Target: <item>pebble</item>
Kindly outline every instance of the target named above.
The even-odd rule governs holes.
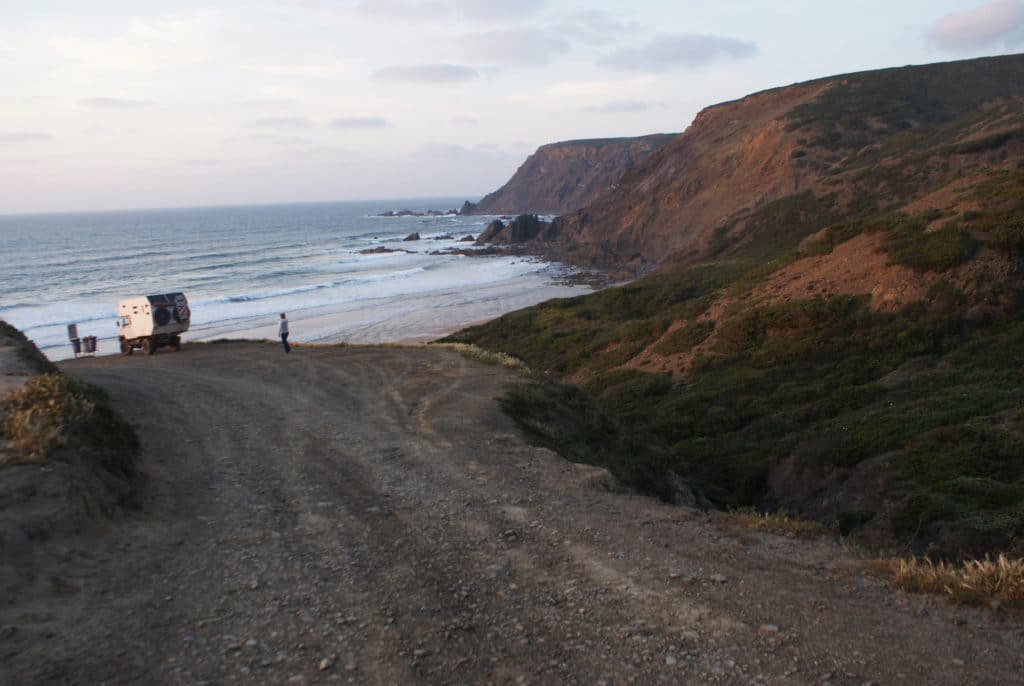
[[[326,671],[331,669],[334,665],[334,660],[330,658],[322,658],[319,663],[319,671]]]
[[[666,665],[671,666],[675,666],[677,663],[677,659],[672,655],[670,654],[666,656],[665,661]]]
[[[714,574],[709,577],[710,581],[717,584],[723,584],[727,582],[727,578],[721,574]]]
[[[759,634],[766,636],[771,635],[776,635],[779,631],[779,626],[772,624],[761,624],[758,630]]]

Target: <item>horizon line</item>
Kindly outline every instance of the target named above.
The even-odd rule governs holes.
[[[400,196],[339,200],[310,200],[222,203],[187,205],[117,207],[93,209],[45,210],[32,210],[16,212],[0,212],[0,218],[96,214],[111,214],[133,212],[163,212],[204,209],[220,209],[293,206],[302,205],[333,205],[344,204],[398,202],[418,202],[434,200],[452,200],[461,198],[465,202],[478,202],[484,195],[446,195]]]

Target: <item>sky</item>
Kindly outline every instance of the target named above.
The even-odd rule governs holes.
[[[152,2],[145,0],[0,0],[0,214],[128,208],[427,197],[478,197],[501,186],[538,146],[555,141],[683,131],[702,108],[764,89],[841,73],[1017,52],[1024,48],[1024,0],[787,1],[603,0],[231,0]]]

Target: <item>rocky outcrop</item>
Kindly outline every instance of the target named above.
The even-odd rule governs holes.
[[[476,245],[508,245],[525,243],[541,237],[544,230],[550,227],[550,223],[541,221],[536,214],[524,214],[519,216],[507,225],[500,220],[492,221],[476,241]]]
[[[596,139],[561,142],[543,146],[529,157],[509,181],[500,189],[486,196],[476,204],[466,203],[462,209],[462,214],[516,214],[526,212],[545,214],[562,214],[579,209],[615,184],[622,175],[668,144],[676,134],[657,134],[638,138]]]
[[[402,241],[408,242],[421,240],[421,235],[417,232],[413,232],[405,237]]]

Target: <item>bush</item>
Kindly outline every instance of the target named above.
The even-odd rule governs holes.
[[[909,267],[919,272],[934,271],[945,271],[966,262],[972,258],[980,244],[971,234],[954,223],[949,223],[936,231],[925,233],[917,230],[912,226],[904,225],[896,227],[891,231],[888,247],[891,262]]]
[[[0,432],[8,437],[25,462],[43,461],[56,448],[66,443],[73,430],[88,421],[94,412],[95,406],[62,374],[46,374],[33,378],[7,395],[0,423]]]
[[[17,462],[38,462],[48,459],[83,459],[115,475],[132,477],[136,472],[135,462],[139,444],[135,430],[114,412],[105,393],[97,387],[55,373],[34,377],[19,388],[6,395],[0,408],[0,433],[8,438],[18,454]]]

